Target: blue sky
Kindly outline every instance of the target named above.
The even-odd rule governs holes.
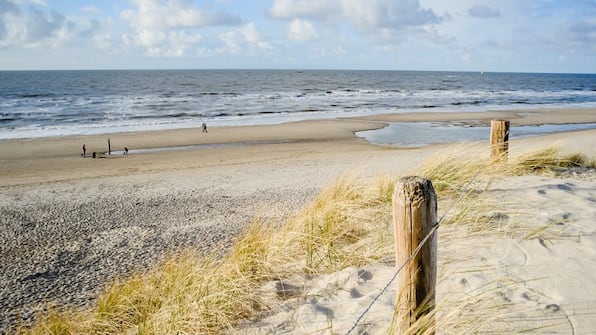
[[[45,0],[0,0],[0,69],[97,69],[242,68],[337,69],[441,70],[453,71],[571,72],[596,73],[596,0],[345,0]]]

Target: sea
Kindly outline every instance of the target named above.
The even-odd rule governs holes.
[[[204,121],[211,127],[283,123],[290,121],[360,116],[389,113],[418,112],[448,112],[546,108],[596,108],[596,74],[497,73],[485,72],[364,71],[336,70],[96,70],[90,71],[78,70],[74,71],[0,71],[0,139],[34,138],[179,128],[200,127]]]

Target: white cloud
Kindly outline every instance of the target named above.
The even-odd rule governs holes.
[[[243,50],[238,40],[238,33],[234,31],[223,33],[218,36],[223,45],[224,46],[217,51],[223,53],[238,54]]]
[[[304,42],[308,42],[316,39],[320,36],[317,31],[312,22],[306,20],[298,19],[294,19],[288,24],[287,33],[288,38],[295,41]]]
[[[280,19],[309,18],[323,18],[336,14],[340,9],[336,0],[275,0],[271,8],[270,8],[269,13],[272,17]]]
[[[63,27],[66,23],[66,18],[58,12],[52,11],[48,15],[40,10],[33,7],[26,23],[26,30],[25,30],[27,42],[35,42],[55,36]]]
[[[235,25],[240,24],[240,19],[231,15],[222,12],[212,11],[195,6],[193,2],[185,0],[132,0],[135,8],[124,10],[120,16],[129,22],[135,32],[133,38],[136,44],[145,48],[150,55],[181,56],[193,45],[201,41],[203,36],[197,30],[205,27]]]
[[[275,0],[269,11],[270,15],[275,18],[288,20],[305,19],[310,21],[329,22],[337,26],[344,22],[362,32],[376,32],[387,29],[398,30],[414,26],[421,26],[439,23],[441,19],[433,10],[424,8],[420,4],[418,0],[328,0],[324,1],[308,0]]]
[[[211,11],[196,7],[192,2],[181,0],[131,0],[137,8],[124,10],[121,15],[126,19],[130,20],[134,28],[141,30],[153,27],[162,29],[167,28],[198,28],[212,26],[236,25],[240,23],[240,19],[222,12]]]
[[[184,42],[179,40],[177,34],[171,33],[173,34],[164,35],[160,43],[155,46],[146,48],[146,55],[152,57],[181,57],[186,55],[189,49],[189,45]]]
[[[423,6],[419,0],[327,0],[323,1],[307,0],[274,0],[268,12],[270,16],[288,22],[285,30],[287,40],[306,42],[304,51],[292,51],[302,53],[307,57],[315,57],[320,62],[335,65],[333,59],[344,59],[346,54],[351,59],[365,62],[370,53],[363,50],[370,50],[380,46],[388,46],[395,47],[410,40],[416,43],[427,43],[434,44],[436,40],[441,38],[435,28],[444,21],[444,16],[440,16],[433,10]],[[443,37],[448,40],[449,36]]]
[[[178,57],[185,56],[189,50],[194,49],[194,46],[204,38],[200,33],[194,32],[190,32],[183,30],[175,30],[166,32],[160,31],[152,31],[144,30],[137,35],[137,42],[139,42],[146,47],[147,54],[151,56],[155,56]]]
[[[14,2],[7,0],[0,0],[0,47],[4,44],[6,44],[8,40],[10,40],[11,28],[15,26],[11,21],[16,17],[20,16],[20,9]]]
[[[164,54],[169,57],[178,57],[187,55],[188,50],[195,47],[193,46],[201,41],[203,37],[197,33],[192,34],[184,31],[177,31],[169,34],[168,38],[170,43],[169,42],[169,47]]]
[[[220,53],[225,53],[236,54],[253,52],[258,51],[270,51],[274,49],[270,42],[258,31],[254,23],[251,22],[233,31],[226,32],[219,35],[219,38],[223,45],[223,47],[216,50]]]
[[[95,37],[102,25],[102,21],[92,18],[77,16],[67,17],[61,13],[51,8],[47,8],[32,4],[45,4],[45,2],[35,1],[22,2],[31,5],[24,8],[16,7],[16,2],[8,0],[0,0],[0,47],[12,46],[29,50],[33,49],[79,47],[87,49],[96,45],[88,41],[101,41]],[[105,33],[101,44],[106,46]]]
[[[163,31],[159,30],[152,30],[145,29],[138,31],[136,37],[138,42],[142,45],[147,47],[151,47],[159,45],[163,43],[166,39],[166,35]]]
[[[254,45],[261,49],[267,50],[272,49],[271,45],[265,38],[257,29],[254,23],[252,22],[242,27],[240,31],[246,42],[250,44]]]
[[[16,3],[11,1],[2,1],[0,4],[0,47],[15,46],[19,46],[27,48],[35,48],[48,46],[53,47],[60,45],[68,41],[73,35],[77,28],[75,24],[67,19],[63,14],[53,10],[49,10],[36,6],[30,6],[28,12],[22,12],[19,7],[15,7]]]
[[[352,24],[362,28],[396,28],[414,25],[430,24],[439,22],[440,18],[430,9],[422,8],[418,0],[327,0],[323,1],[311,0],[275,0],[269,11],[270,15],[275,18],[291,20],[297,18],[305,18],[325,20],[339,17],[346,19]]]
[[[381,21],[385,21],[386,12],[380,7],[382,7],[378,0],[341,0],[342,9],[343,13],[350,22],[356,26],[363,29],[372,28],[381,24]]]

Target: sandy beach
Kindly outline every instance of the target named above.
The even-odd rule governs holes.
[[[30,321],[34,314],[53,306],[87,307],[107,283],[143,271],[168,255],[189,247],[207,254],[214,251],[225,252],[235,237],[257,215],[278,218],[290,215],[304,206],[324,187],[344,173],[359,173],[366,178],[385,174],[398,175],[414,168],[436,152],[448,150],[456,145],[436,145],[413,149],[373,145],[355,136],[353,132],[380,128],[390,122],[436,121],[476,125],[489,123],[491,119],[508,119],[515,125],[596,123],[596,109],[573,109],[569,110],[535,110],[463,113],[421,113],[380,115],[361,118],[305,121],[274,125],[210,128],[206,135],[199,128],[135,133],[0,141],[0,333],[13,330],[19,320]],[[558,334],[585,334],[596,328],[596,291],[595,221],[596,180],[593,172],[557,178],[530,176],[509,178],[496,186],[495,196],[515,197],[524,206],[537,210],[537,225],[559,219],[573,219],[573,226],[565,238],[541,241],[510,238],[473,237],[456,246],[460,257],[444,269],[457,274],[438,285],[438,295],[453,291],[465,294],[499,277],[513,276],[523,284],[519,290],[501,290],[506,299],[535,307],[536,314],[528,316],[530,324],[539,327],[542,319],[558,324],[547,331]],[[559,147],[564,153],[581,152],[593,157],[596,144],[596,129],[511,139],[511,153],[552,146]],[[356,315],[390,271],[390,265],[367,269],[375,275],[360,288],[363,297],[339,300],[326,307],[333,310],[350,303]],[[297,333],[318,332],[317,306],[310,306],[305,320],[296,322],[312,328],[297,328]],[[273,328],[289,316],[279,315],[247,329],[249,333]],[[466,277],[466,267],[474,267],[475,261],[496,270],[475,277]],[[81,148],[84,143],[88,154],[107,151],[108,137],[114,153],[104,158],[81,158]],[[354,317],[346,312],[335,324],[337,332],[346,331]],[[455,241],[440,244],[440,255],[453,254]],[[354,269],[347,269],[343,275],[347,284]],[[120,154],[124,147],[130,148],[130,155]],[[172,147],[176,150],[154,150]]]

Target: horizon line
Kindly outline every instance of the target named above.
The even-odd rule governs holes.
[[[95,68],[80,68],[32,69],[0,69],[0,72],[48,72],[71,71],[294,71],[298,72],[305,71],[343,71],[374,72],[427,72],[466,73],[478,73],[483,75],[493,73],[508,74],[565,74],[588,75],[596,75],[596,72],[549,72],[527,71],[502,71],[480,70],[436,70],[414,69],[376,69],[354,68],[299,68],[294,68]]]

